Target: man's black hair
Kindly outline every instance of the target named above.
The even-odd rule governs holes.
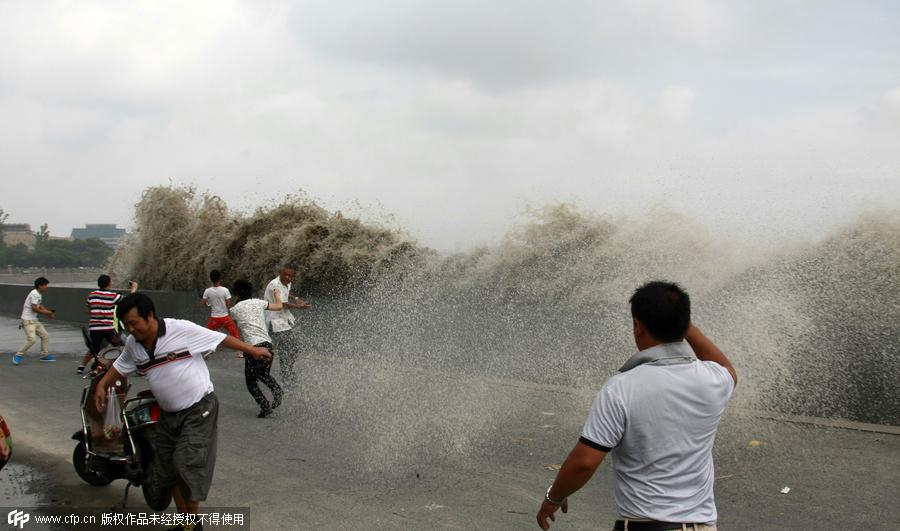
[[[212,282],[215,283],[219,282],[221,279],[221,272],[218,270],[213,270],[209,272],[209,277]]]
[[[42,276],[43,277],[38,277],[34,282],[34,287],[36,288],[49,284],[49,280],[46,278]]]
[[[283,265],[281,269],[283,270],[288,269],[295,271],[297,271],[296,270],[295,266],[291,263],[287,263]]]
[[[147,319],[151,313],[156,317],[156,313],[154,304],[150,297],[140,292],[136,292],[126,296],[118,303],[116,313],[119,320],[123,320],[125,315],[133,308],[137,308],[138,314],[142,318]]]
[[[638,288],[630,299],[632,317],[640,321],[646,328],[652,337],[660,342],[672,342],[681,341],[687,332],[690,322],[690,300],[688,295],[678,284],[661,281],[652,281]]]
[[[244,279],[240,279],[234,282],[234,291],[240,300],[246,300],[252,298],[253,294],[253,288],[252,283],[248,280]]]
[[[111,282],[111,278],[109,275],[103,274],[98,277],[97,282],[98,287],[101,289],[107,288],[110,284]]]

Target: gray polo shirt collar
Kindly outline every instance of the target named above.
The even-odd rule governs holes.
[[[625,372],[643,364],[648,364],[667,365],[693,362],[696,359],[692,348],[684,341],[669,343],[663,343],[639,352],[628,359],[625,363],[619,370],[619,372]]]

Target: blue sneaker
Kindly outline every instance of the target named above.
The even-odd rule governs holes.
[[[19,365],[22,359],[22,355],[18,354],[15,354],[12,361],[14,365]]]
[[[56,358],[52,355],[48,354],[43,356],[40,359],[41,362],[55,362]]]

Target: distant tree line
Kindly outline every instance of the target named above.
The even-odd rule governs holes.
[[[34,249],[30,249],[23,243],[8,245],[3,239],[2,226],[9,216],[0,208],[0,266],[27,267],[100,267],[105,265],[114,251],[99,239],[75,240],[51,240],[47,224],[43,224],[35,235],[35,244]]]

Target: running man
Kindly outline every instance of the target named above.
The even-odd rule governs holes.
[[[296,377],[294,369],[297,354],[295,349],[291,347],[290,335],[296,319],[290,309],[307,309],[311,306],[306,302],[290,294],[295,268],[291,265],[284,265],[278,277],[269,282],[265,291],[264,298],[268,303],[275,304],[276,300],[274,294],[276,290],[280,291],[282,311],[266,311],[266,320],[272,332],[272,337],[275,348],[279,354],[281,375],[284,386],[288,387],[296,383]]]
[[[124,296],[109,290],[111,279],[109,275],[103,274],[98,277],[97,281],[98,289],[89,293],[87,297],[87,311],[89,315],[89,333],[91,345],[91,350],[86,353],[77,369],[77,374],[83,374],[85,367],[92,359],[94,354],[99,353],[104,341],[109,345],[120,346],[124,344],[115,329],[115,308]],[[130,292],[135,293],[138,287],[137,283],[129,280]]]
[[[26,336],[26,342],[13,356],[13,365],[19,365],[26,351],[34,345],[36,336],[41,338],[40,362],[56,362],[55,357],[48,352],[49,336],[44,326],[38,319],[38,315],[43,315],[51,319],[55,318],[55,312],[46,308],[42,304],[42,296],[49,288],[49,280],[44,277],[39,277],[34,282],[34,288],[25,299],[21,316],[21,323],[20,328],[24,329]]]
[[[209,277],[213,285],[205,290],[202,297],[201,304],[205,305],[210,307],[211,314],[206,325],[208,329],[216,331],[224,328],[228,334],[239,339],[240,337],[238,330],[229,314],[229,309],[231,306],[231,294],[227,288],[221,285],[221,272],[217,270],[211,270]],[[238,352],[237,357],[243,357],[243,353]]]
[[[282,309],[281,294],[280,290],[274,290],[275,303],[270,303],[264,300],[253,297],[253,286],[248,280],[239,280],[235,282],[234,289],[238,302],[231,308],[230,312],[240,331],[243,340],[257,347],[267,348],[274,353],[272,342],[266,326],[266,311],[277,311]],[[268,417],[281,403],[283,393],[280,386],[270,373],[272,361],[267,359],[255,359],[245,356],[245,381],[249,392],[260,407],[259,419]],[[272,395],[272,402],[270,403],[260,389],[258,381],[268,386]]]
[[[250,345],[234,337],[209,330],[189,321],[158,317],[152,299],[139,292],[127,296],[118,304],[117,317],[130,334],[121,353],[96,387],[93,398],[98,411],[103,411],[108,386],[123,376],[129,376],[140,370],[146,375],[148,384],[162,411],[154,436],[156,454],[150,466],[165,485],[171,485],[178,513],[193,515],[190,522],[174,527],[168,531],[200,531],[203,525],[196,520],[200,502],[206,500],[212,482],[216,459],[217,441],[218,402],[206,363],[201,354],[216,349],[220,344],[229,349],[240,350],[256,359],[271,359],[271,354],[267,349]]]

